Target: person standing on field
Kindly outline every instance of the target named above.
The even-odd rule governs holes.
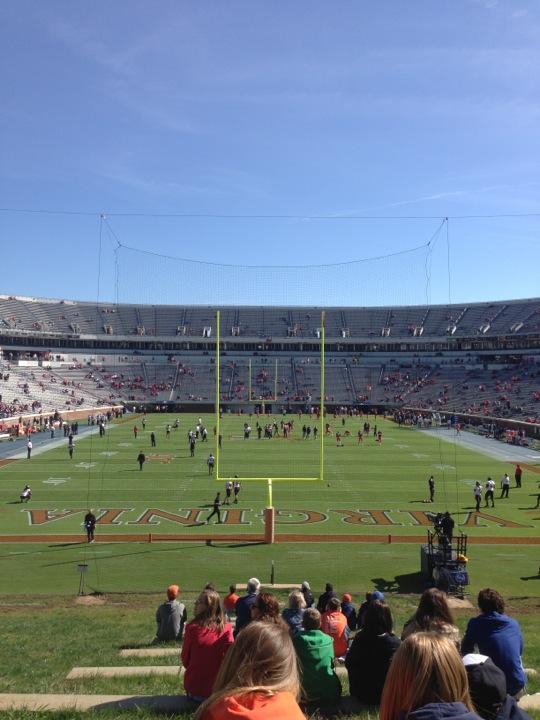
[[[435,492],[435,481],[433,476],[429,476],[431,477],[428,480],[428,486],[430,495],[429,502],[432,503],[434,502]]]
[[[515,478],[516,488],[521,488],[522,484],[522,469],[519,463],[516,465],[515,474]]]
[[[503,497],[509,498],[510,480],[510,479],[507,473],[505,473],[501,481],[501,489],[502,489],[500,498],[504,498]]]
[[[96,522],[96,517],[90,509],[85,516],[84,520],[84,524],[87,534],[87,539],[88,543],[94,542],[95,537],[94,537]]]
[[[476,481],[473,491],[476,504],[476,512],[479,512],[482,498],[482,487],[479,481]]]
[[[494,497],[495,483],[490,476],[486,481],[485,502],[485,507],[488,507],[489,500],[491,500],[491,507],[494,508]]]
[[[142,471],[144,463],[146,459],[146,458],[143,452],[142,451],[138,454],[137,461],[138,462],[140,467],[140,471]]]
[[[218,518],[217,523],[220,524],[222,523],[221,518],[220,507],[221,503],[220,492],[218,492],[214,500],[213,505],[213,509],[209,516],[207,517],[206,524],[209,524],[210,519],[216,514]]]

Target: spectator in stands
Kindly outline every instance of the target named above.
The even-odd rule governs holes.
[[[200,707],[195,716],[195,720],[238,720],[250,718],[254,720],[275,720],[279,718],[290,720],[306,720],[297,703],[300,692],[300,685],[295,651],[289,634],[285,626],[267,623],[253,622],[241,632],[233,646],[227,654],[214,685],[214,691],[208,700]]]
[[[235,608],[236,612],[236,616],[235,635],[246,625],[251,622],[251,607],[254,603],[259,592],[260,586],[260,581],[256,578],[251,578],[247,584],[247,594],[241,597],[237,600]]]
[[[326,583],[325,589],[324,593],[320,595],[317,604],[317,608],[322,615],[326,610],[329,599],[333,597],[337,597],[337,594],[333,590],[333,585],[330,583]]]
[[[346,617],[341,611],[341,603],[337,597],[331,597],[328,602],[326,611],[321,615],[321,630],[329,635],[333,638],[335,657],[339,659],[345,656],[348,648],[349,630]]]
[[[239,598],[236,592],[236,585],[229,585],[229,593],[224,597],[223,602],[224,609],[225,615],[227,620],[230,621],[232,617],[235,612],[236,603]]]
[[[336,700],[340,697],[342,689],[341,684],[334,670],[334,660],[333,641],[331,637],[320,630],[321,624],[321,614],[314,608],[307,608],[303,616],[303,629],[293,637],[293,642],[298,658],[301,671],[303,696],[308,702],[315,701],[329,701]]]
[[[301,585],[301,591],[304,597],[306,603],[306,607],[311,608],[314,604],[314,597],[311,591],[310,585],[308,581],[303,581]]]
[[[283,620],[288,624],[292,638],[302,629],[302,621],[306,606],[306,602],[302,593],[300,590],[293,590],[289,596],[289,606],[283,610],[282,615]]]
[[[365,614],[364,626],[356,635],[346,656],[345,663],[348,672],[351,695],[363,702],[369,704],[379,704],[382,692],[390,663],[394,654],[401,642],[398,637],[393,634],[393,621],[389,606],[383,601],[375,600],[370,603]]]
[[[518,699],[523,693],[526,682],[526,678],[521,661],[521,657],[523,650],[523,640],[520,627],[516,620],[507,616],[504,612],[505,607],[504,600],[498,592],[490,588],[485,588],[478,593],[478,605],[482,613],[469,621],[466,632],[461,645],[461,650],[464,655],[473,652],[476,644],[480,653],[487,655],[505,674],[508,693]]]
[[[181,654],[181,661],[185,669],[184,682],[184,687],[188,696],[194,700],[200,702],[210,696],[216,678],[226,652],[233,643],[232,625],[225,623],[218,593],[212,590],[203,590],[195,602],[195,608],[194,619],[186,625]]]
[[[352,601],[352,597],[349,593],[345,593],[342,598],[341,606],[341,610],[346,617],[348,626],[351,631],[356,630],[357,624],[357,616],[355,607]]]
[[[458,627],[456,625],[449,606],[446,594],[437,588],[429,588],[423,592],[417,609],[413,616],[406,622],[403,628],[401,639],[405,640],[409,635],[419,631],[426,632],[430,631],[445,635],[458,646],[460,640]]]
[[[187,618],[187,613],[185,605],[177,600],[180,590],[178,585],[172,584],[167,589],[167,601],[161,604],[156,611],[156,616],[157,628],[155,642],[162,642],[181,639],[183,635],[184,625]]]
[[[271,593],[259,593],[251,607],[251,617],[253,621],[266,622],[277,624],[285,624],[280,615],[279,603],[276,597]]]
[[[396,720],[401,717],[410,720],[478,720],[479,716],[475,714],[468,688],[467,673],[454,643],[442,634],[420,632],[410,635],[397,649],[390,666],[382,694],[379,716],[380,720]]]

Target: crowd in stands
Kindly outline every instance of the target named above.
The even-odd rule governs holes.
[[[413,615],[407,620],[400,635],[394,631],[392,612],[381,591],[369,592],[360,607],[355,607],[350,594],[338,595],[330,582],[316,601],[307,580],[289,594],[287,607],[281,610],[277,597],[263,590],[257,577],[249,580],[244,594],[239,597],[233,585],[222,602],[212,583],[207,584],[195,601],[193,620],[187,621],[186,607],[178,598],[178,585],[167,588],[167,601],[158,608],[156,641],[182,641],[181,662],[185,669],[184,686],[187,695],[195,704],[195,717],[203,720],[304,718],[317,711],[330,716],[339,712],[342,687],[336,667],[344,664],[348,675],[350,695],[365,706],[380,705],[380,720],[527,720],[516,701],[525,693],[526,678],[521,661],[523,641],[519,623],[505,614],[504,600],[497,591],[487,588],[478,594],[479,615],[471,619],[462,638],[444,592],[435,588],[425,590]]]

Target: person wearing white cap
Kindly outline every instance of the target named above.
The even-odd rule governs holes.
[[[235,636],[239,633],[241,629],[251,622],[251,608],[255,602],[260,589],[261,583],[257,578],[249,578],[247,585],[247,594],[238,599],[235,606],[236,614]]]

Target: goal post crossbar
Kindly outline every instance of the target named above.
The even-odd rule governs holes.
[[[216,476],[215,480],[220,482],[233,481],[253,481],[268,482],[268,476],[254,477],[250,477],[236,476],[232,477],[226,476]],[[321,477],[317,476],[318,477],[272,477],[272,482],[319,482]]]

